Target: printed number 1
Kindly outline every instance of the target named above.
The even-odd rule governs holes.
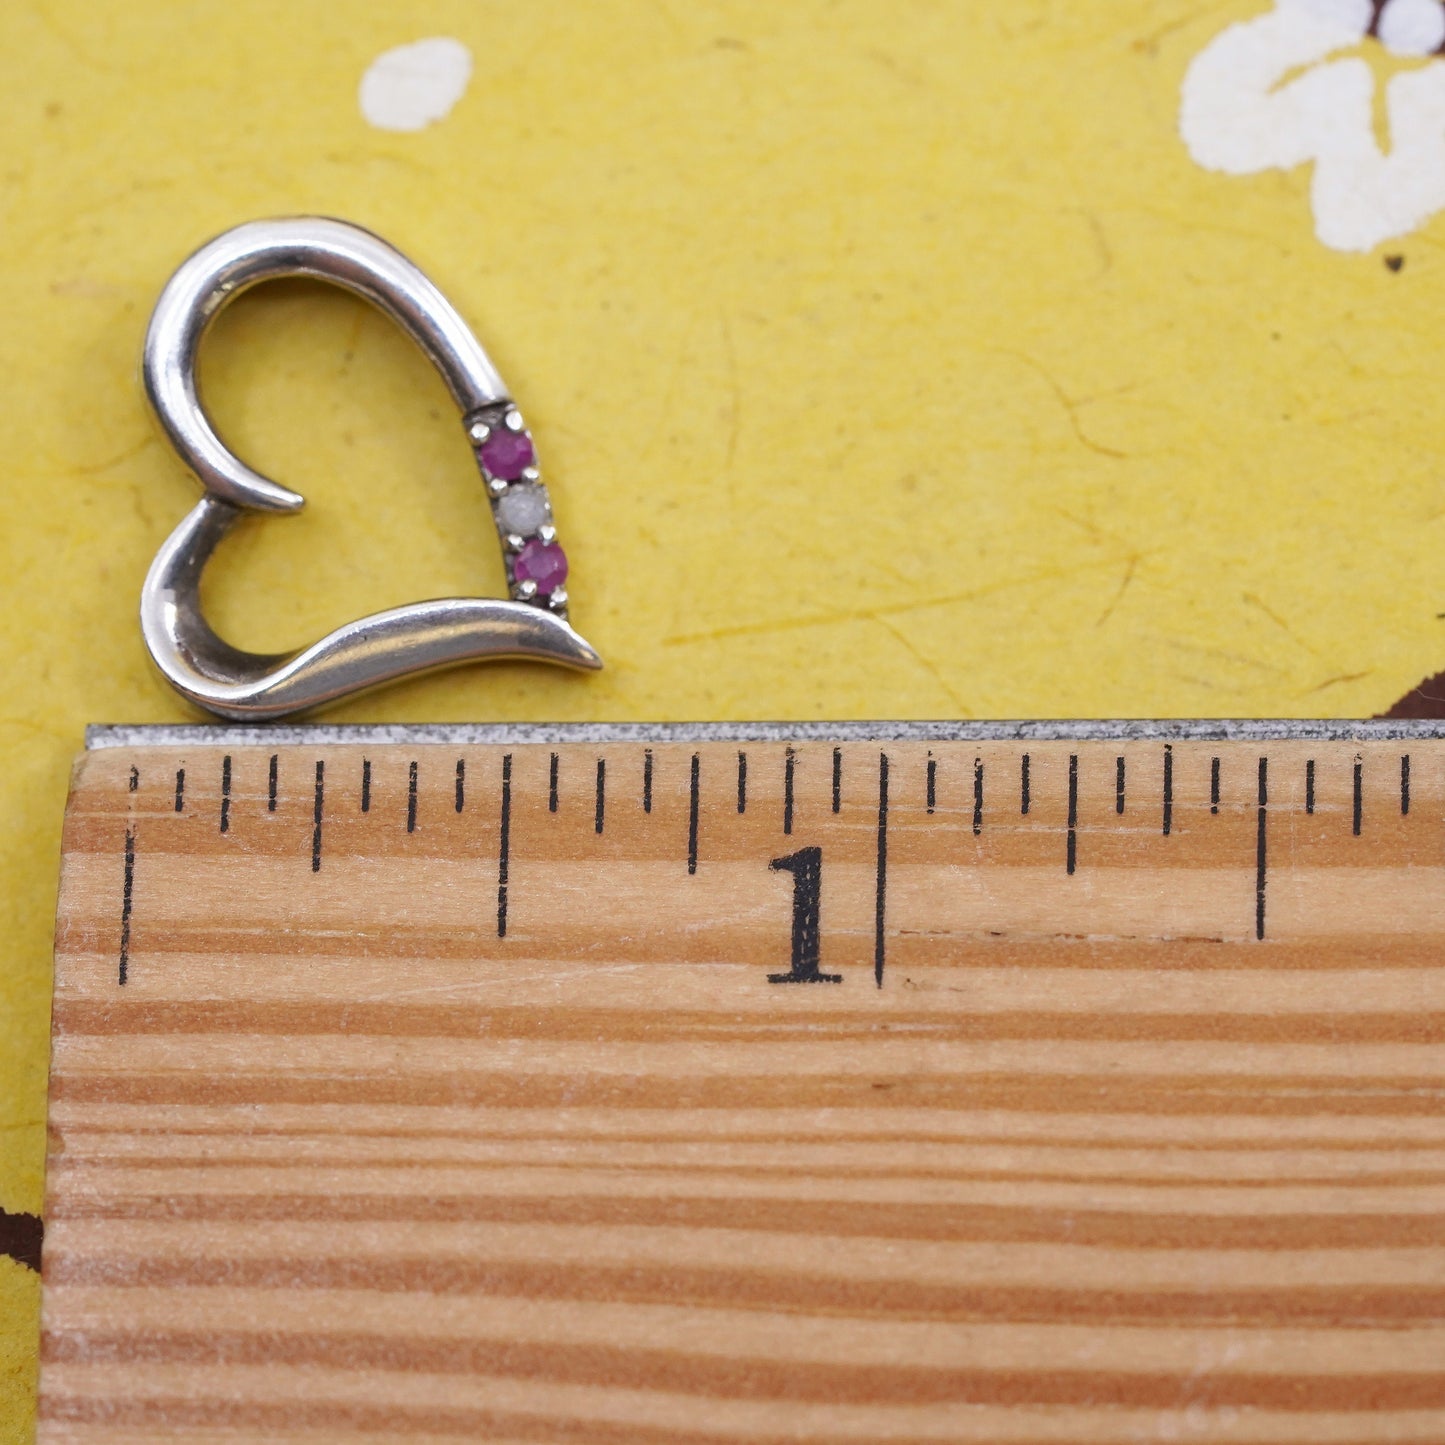
[[[769,974],[769,983],[790,984],[842,983],[841,975],[820,973],[820,945],[821,847],[808,847],[787,856],[771,860],[770,868],[775,871],[792,873],[794,881],[790,973]]]

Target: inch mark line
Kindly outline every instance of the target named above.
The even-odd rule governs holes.
[[[559,755],[554,752],[550,754],[549,777],[549,811],[554,814],[558,812],[559,798],[558,786],[559,778]]]
[[[796,755],[793,747],[788,746],[785,751],[784,804],[783,831],[785,836],[792,833],[794,809],[794,787]]]
[[[688,872],[690,876],[697,873],[700,790],[700,754],[694,753],[691,760],[688,848]]]
[[[128,792],[135,793],[138,789],[140,780],[138,767],[132,765],[129,773]]]
[[[175,790],[174,811],[179,814],[184,812],[185,769],[183,767],[178,769],[176,773]]]
[[[135,869],[135,834],[133,826],[128,826],[125,833],[124,852],[123,890],[118,968],[118,985],[124,987],[128,980]]]
[[[1116,759],[1116,794],[1115,807],[1116,815],[1123,815],[1125,811],[1126,799],[1126,759],[1119,755]]]
[[[411,760],[409,767],[408,795],[407,814],[407,833],[415,832],[417,817],[418,766],[417,760]]]
[[[886,904],[887,834],[889,791],[889,758],[886,752],[880,753],[875,908],[875,953],[874,957],[875,981],[878,988],[883,986],[886,946]]]
[[[277,754],[272,754],[269,761],[268,778],[268,799],[267,806],[268,812],[275,812],[277,807],[278,787],[279,758]]]
[[[1258,771],[1258,805],[1256,859],[1256,940],[1263,941],[1265,934],[1267,866],[1267,816],[1268,794],[1267,757],[1260,757]]]
[[[1022,755],[1021,766],[1021,802],[1020,811],[1022,816],[1027,816],[1030,811],[1031,800],[1030,791],[1030,755],[1026,753]]]
[[[1073,877],[1077,868],[1078,777],[1078,755],[1070,755],[1066,853],[1066,866],[1068,875]]]
[[[232,756],[228,754],[223,757],[219,825],[219,831],[225,835],[229,830],[229,818],[231,802]]]
[[[595,809],[594,826],[596,834],[601,835],[604,829],[605,809],[605,790],[606,762],[605,758],[598,757],[596,768],[595,797]]]
[[[1220,804],[1221,760],[1218,756],[1211,759],[1211,803],[1210,810],[1212,815],[1218,815]]]
[[[371,794],[371,776],[372,772],[370,760],[363,758],[360,803],[360,811],[367,814],[370,810]]]
[[[835,747],[833,751],[832,792],[832,812],[837,815],[841,809],[842,767],[842,751],[840,747]]]
[[[984,766],[981,759],[976,757],[974,767],[974,803],[972,821],[972,828],[974,836],[978,836],[982,833],[983,823],[984,793]]]
[[[465,802],[465,761],[459,757],[456,764],[455,785],[455,811],[460,814],[464,810]]]
[[[499,845],[497,912],[497,929],[499,938],[506,938],[508,905],[512,754],[505,754],[502,760]]]
[[[1306,811],[1308,815],[1313,815],[1315,811],[1315,759],[1309,759],[1306,764]]]
[[[1163,765],[1163,796],[1162,829],[1163,836],[1170,836],[1172,830],[1173,808],[1173,761],[1172,745],[1166,744]]]
[[[1407,753],[1401,757],[1400,782],[1401,812],[1402,816],[1408,815],[1410,810],[1410,771],[1411,759]]]
[[[324,805],[324,760],[317,760],[315,768],[315,783],[313,816],[312,869],[313,873],[320,872],[322,856],[322,836]]]
[[[937,761],[930,752],[927,759],[926,780],[926,810],[929,815],[935,814],[936,806]]]
[[[1353,818],[1352,823],[1354,836],[1360,836],[1362,831],[1362,806],[1363,802],[1362,793],[1363,763],[1358,757],[1354,764],[1353,777]]]
[[[739,815],[745,814],[747,797],[747,777],[748,765],[746,752],[740,750],[737,756],[738,760],[737,769],[737,811]]]
[[[650,814],[652,809],[654,756],[652,749],[648,748],[644,752],[643,783],[643,809],[645,814]]]

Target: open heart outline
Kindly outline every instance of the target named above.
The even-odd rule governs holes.
[[[161,546],[148,572],[141,598],[142,635],[157,666],[178,691],[205,710],[236,720],[265,720],[316,707],[411,674],[483,659],[534,659],[579,669],[600,668],[601,657],[567,622],[566,569],[528,433],[495,367],[459,313],[414,264],[378,236],[336,219],[300,217],[246,223],[218,236],[183,263],[160,294],[146,337],[142,372],[150,401],[176,452],[201,481],[206,493]],[[459,408],[482,471],[505,559],[512,598],[450,598],[415,603],[357,619],[293,654],[255,654],[236,649],[217,636],[202,616],[198,589],[207,560],[244,511],[295,512],[305,498],[252,470],[224,445],[207,418],[196,388],[196,361],[204,331],[220,310],[253,285],[281,277],[319,278],[369,300],[399,325],[435,364]]]

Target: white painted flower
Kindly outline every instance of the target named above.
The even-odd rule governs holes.
[[[366,71],[359,86],[358,101],[365,119],[378,129],[403,132],[418,131],[447,116],[466,91],[473,71],[471,52],[461,41],[448,37],[432,37],[388,50],[376,58]]]
[[[1192,62],[1183,84],[1180,129],[1192,157],[1207,169],[1240,175],[1313,163],[1312,202],[1318,237],[1328,246],[1343,251],[1363,251],[1413,231],[1445,207],[1445,61],[1436,58],[1445,50],[1445,4],[1440,0],[1277,0],[1270,13],[1228,27]],[[1390,148],[1383,152],[1374,134],[1375,73],[1361,54],[1339,54],[1375,43],[1417,63],[1390,76],[1384,94]]]

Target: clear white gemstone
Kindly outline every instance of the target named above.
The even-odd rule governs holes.
[[[549,510],[546,495],[540,487],[524,484],[513,484],[499,500],[496,507],[498,520],[504,532],[526,536],[535,534],[549,519]]]

